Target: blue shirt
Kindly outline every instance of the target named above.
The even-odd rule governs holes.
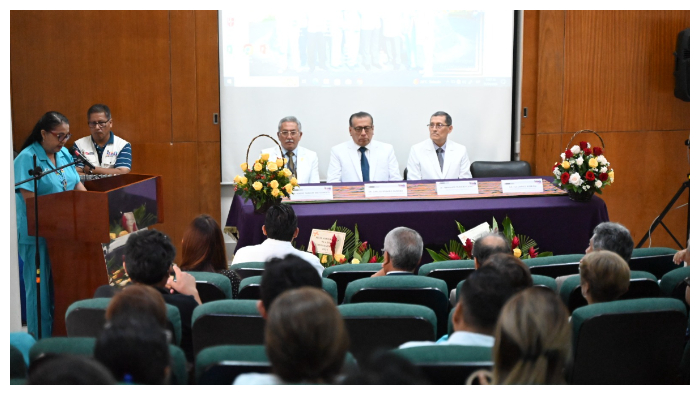
[[[22,151],[14,160],[15,182],[21,181],[30,178],[29,170],[33,169],[33,155],[37,155],[37,165],[45,171],[57,168],[73,162],[73,158],[65,147],[55,154],[56,166],[50,160],[40,143],[35,142]],[[46,175],[38,181],[38,192],[34,195],[44,195],[66,191],[73,190],[80,181],[79,176],[74,166],[70,166],[61,170],[50,173]],[[30,181],[16,187],[16,208],[18,239],[19,243],[29,244],[33,243],[33,238],[27,235],[27,209],[20,188],[34,193],[34,182]]]

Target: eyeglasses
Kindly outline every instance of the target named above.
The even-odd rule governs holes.
[[[373,126],[366,126],[364,127],[356,127],[352,128],[358,133],[360,133],[364,130],[365,132],[369,132],[369,131],[373,130]]]
[[[71,133],[63,134],[65,133],[60,133],[58,134],[53,131],[50,131],[50,133],[54,135],[59,140],[57,141],[62,142],[67,140],[71,137]]]
[[[281,135],[287,137],[295,137],[300,133],[297,131],[280,131],[282,132],[277,132]]]
[[[427,127],[430,129],[435,128],[440,129],[447,126],[452,126],[450,125],[439,123],[435,124],[432,123],[427,125]]]
[[[89,127],[91,128],[95,128],[98,126],[101,128],[105,126],[106,126],[107,123],[111,121],[111,117],[109,120],[105,121],[98,121],[88,122]]]

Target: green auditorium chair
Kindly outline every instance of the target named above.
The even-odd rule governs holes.
[[[675,249],[664,247],[655,247],[651,248],[644,248],[634,249],[629,264],[631,270],[648,272],[661,279],[667,272],[679,267],[673,263],[673,257],[677,251]]]
[[[232,299],[232,290],[230,280],[225,276],[218,273],[195,271],[188,271],[196,280],[196,287],[203,304],[211,301],[228,299]]]
[[[221,345],[247,345],[264,343],[264,320],[257,309],[257,300],[221,300],[203,304],[195,308],[192,317],[192,328],[193,350],[195,356],[206,347]]]
[[[681,300],[685,303],[685,290],[687,285],[685,281],[686,278],[690,277],[690,265],[685,267],[679,267],[669,272],[662,277],[660,283],[660,289],[661,295]]]
[[[421,369],[430,382],[435,385],[463,385],[468,377],[475,371],[481,369],[491,370],[493,366],[492,357],[492,351],[490,347],[447,345],[413,347],[393,350],[392,352],[408,360]]]
[[[39,340],[30,350],[30,366],[44,356],[52,354],[61,354],[80,355],[92,357],[96,339],[89,337],[54,337]],[[171,360],[170,366],[171,370],[171,383],[181,385],[187,384],[188,379],[187,370],[187,363],[185,355],[181,348],[175,345],[170,344],[169,349]]]
[[[555,292],[557,291],[557,287],[555,279],[551,277],[542,275],[531,275],[533,282],[533,286],[538,286],[548,288]]]
[[[567,275],[578,274],[579,261],[585,254],[569,254],[567,255],[559,255],[547,257],[539,257],[522,260],[530,269],[531,274],[548,276],[554,278]]]
[[[358,360],[362,360],[378,349],[388,349],[395,348],[408,341],[435,341],[436,337],[437,323],[436,315],[432,309],[424,306],[401,303],[355,303],[340,305],[339,310],[344,319],[346,328],[351,342],[350,351]]]
[[[510,177],[531,176],[531,168],[529,163],[525,161],[475,161],[470,164],[470,172],[473,178],[504,177]]]
[[[240,284],[238,299],[251,299],[256,300],[260,299],[260,287],[262,276],[254,276],[243,279]],[[332,298],[337,305],[338,302],[338,295],[337,286],[333,280],[326,278],[322,278],[322,287]]]
[[[447,330],[447,319],[449,306],[447,285],[443,280],[417,275],[391,275],[385,276],[359,279],[348,284],[345,295],[344,303],[381,302],[417,304],[431,308],[436,313],[437,323],[437,337],[445,334]]]
[[[20,350],[10,344],[10,379],[22,379],[26,378],[27,368],[22,354]]]
[[[323,270],[322,278],[328,278],[334,281],[337,285],[338,299],[339,303],[343,303],[347,285],[351,282],[358,279],[369,277],[381,269],[382,265],[381,263],[372,263],[352,264],[348,263],[329,267]]]
[[[236,272],[242,280],[243,279],[253,276],[258,276],[263,274],[265,262],[244,262],[242,263],[232,264],[229,269]]]
[[[569,379],[570,384],[588,384],[599,385],[614,384],[631,385],[654,384],[672,384],[677,377],[686,342],[685,337],[687,321],[686,309],[682,302],[669,298],[645,298],[599,303],[575,309],[571,318],[573,333],[573,352],[574,360]]]
[[[455,289],[458,283],[462,281],[475,270],[475,265],[473,260],[455,260],[451,261],[446,261],[430,263],[420,266],[418,274],[424,276],[441,279],[445,281],[449,290]]]
[[[98,337],[105,325],[105,313],[111,299],[109,298],[94,298],[77,301],[71,304],[67,310],[65,317],[67,337]],[[180,345],[182,334],[181,319],[179,311],[175,306],[166,303],[166,311],[168,319],[168,328],[173,335],[172,344]]]
[[[651,273],[636,271],[630,271],[630,282],[628,291],[619,298],[619,300],[624,300],[644,298],[651,298],[658,297],[660,293],[658,281]],[[562,300],[571,313],[578,308],[588,304],[581,292],[580,279],[580,275],[576,275],[566,279],[563,283],[559,293]]]

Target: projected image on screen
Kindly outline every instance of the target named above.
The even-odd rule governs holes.
[[[224,84],[228,86],[247,87],[330,87],[394,86],[399,87],[421,86],[510,85],[511,75],[484,76],[484,11],[419,11],[385,13],[349,11],[305,13],[274,13],[254,15],[224,11],[222,31],[224,66]]]

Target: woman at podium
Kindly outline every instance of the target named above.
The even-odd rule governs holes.
[[[27,233],[27,206],[26,199],[39,195],[43,195],[72,190],[86,190],[81,182],[74,165],[54,171],[39,179],[37,191],[34,190],[34,182],[30,181],[16,187],[16,213],[18,233],[18,248],[19,254],[24,263],[23,278],[26,294],[26,308],[28,332],[38,339],[37,288],[35,266],[35,238]],[[14,161],[15,182],[30,178],[29,172],[34,168],[32,156],[36,155],[38,167],[46,172],[74,162],[73,157],[64,146],[70,138],[68,119],[60,113],[53,111],[45,113],[34,127],[31,133],[24,143],[21,152]],[[52,333],[54,304],[53,299],[53,282],[46,240],[40,236],[39,241],[40,267],[41,324],[41,337],[50,337]],[[56,211],[62,207],[55,207]]]

